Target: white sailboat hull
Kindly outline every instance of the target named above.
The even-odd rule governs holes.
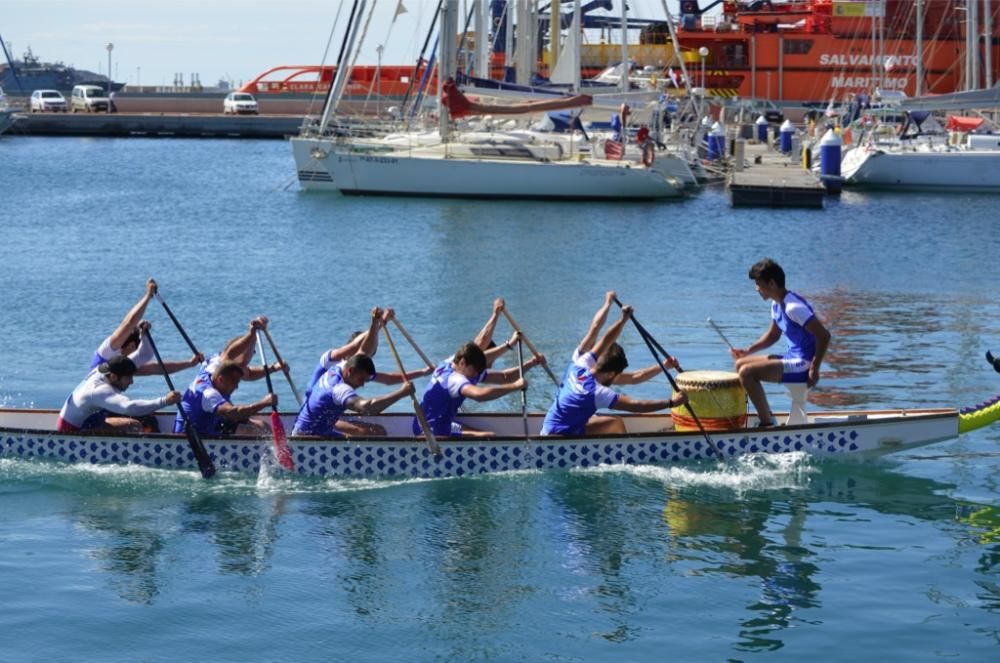
[[[299,138],[291,140],[300,182],[306,190],[338,190],[347,195],[389,195],[435,197],[589,200],[646,200],[683,197],[684,183],[655,164],[648,168],[639,164],[595,159],[566,159],[558,161],[528,158],[479,158],[468,156],[473,148],[464,144],[410,149],[361,151],[314,139]],[[486,145],[483,153],[491,151]]]
[[[842,174],[846,185],[853,186],[901,190],[928,190],[1000,193],[1000,150],[932,150],[900,151],[875,149],[867,150],[862,146],[845,153],[842,164]]]

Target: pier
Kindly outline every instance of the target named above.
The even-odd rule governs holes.
[[[745,159],[749,163],[740,170],[734,170],[727,179],[727,192],[733,207],[777,207],[822,208],[826,190],[817,176],[804,168],[789,156],[760,143],[746,144]]]
[[[101,113],[93,114],[47,113],[33,114],[25,113],[8,132],[15,134],[42,136],[156,137],[211,138],[261,138],[280,139],[297,134],[303,120],[301,115],[257,115],[229,116],[218,113],[167,114],[163,113]]]

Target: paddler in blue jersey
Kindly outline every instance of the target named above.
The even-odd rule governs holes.
[[[364,331],[355,331],[345,345],[325,351],[314,369],[306,388],[303,398],[308,399],[315,385],[332,369],[338,366],[343,367],[344,362],[354,355],[363,354],[373,359],[378,350],[378,330],[394,318],[394,311],[391,307],[384,310],[376,306],[372,310],[368,329]],[[369,376],[368,380],[385,385],[395,385],[404,381],[404,376],[397,372],[378,372]],[[405,380],[412,380],[430,374],[433,370],[429,366],[406,372]],[[362,431],[355,431],[357,435]]]
[[[757,412],[761,426],[774,426],[775,422],[761,382],[804,383],[811,387],[819,382],[821,365],[830,340],[830,334],[820,321],[808,300],[785,288],[785,273],[778,263],[768,257],[751,266],[749,275],[762,299],[771,300],[771,324],[765,333],[747,348],[731,350],[740,380]],[[753,354],[774,344],[784,334],[789,347],[783,355],[757,355]]]
[[[487,370],[487,356],[475,342],[468,342],[461,346],[453,355],[437,366],[423,395],[421,405],[428,423],[434,435],[439,437],[458,436],[487,437],[495,433],[477,430],[456,421],[459,409],[467,397],[480,402],[496,399],[526,387],[526,383],[519,375],[520,367],[513,367],[504,371]],[[538,356],[524,363],[524,370],[530,369],[544,361],[544,357]],[[414,418],[412,429],[415,435],[423,435],[418,420]]]
[[[149,303],[156,293],[157,285],[153,279],[149,279],[146,284],[146,291],[140,299],[126,314],[113,333],[103,341],[93,355],[89,371],[116,357],[123,356],[130,358],[137,368],[136,375],[144,375],[163,374],[159,364],[153,360],[153,351],[146,341],[144,332],[150,328],[150,323],[142,319]],[[180,361],[167,361],[163,363],[168,373],[173,373],[196,365],[205,358],[199,354],[188,360]]]
[[[225,345],[222,351],[211,355],[202,363],[195,381],[210,381],[212,373],[222,362],[231,361],[239,364],[244,368],[242,380],[255,381],[264,378],[264,366],[249,366],[256,351],[256,331],[266,329],[269,321],[266,316],[259,316],[248,323],[248,331],[241,335],[230,339]],[[271,373],[286,369],[286,364],[275,362],[269,366]]]
[[[277,405],[277,395],[269,394],[255,403],[244,405],[234,405],[231,401],[231,396],[238,388],[245,374],[245,367],[237,361],[223,360],[213,368],[209,381],[196,380],[181,398],[181,406],[190,423],[203,437],[218,438],[235,434],[260,436],[270,434],[270,427],[265,421],[252,419],[253,415],[268,407]],[[175,418],[174,433],[184,433],[184,420],[179,412]]]
[[[612,384],[638,384],[658,374],[661,368],[657,364],[630,373],[624,372],[628,365],[625,351],[616,341],[631,315],[632,306],[623,306],[621,318],[610,326],[600,340],[596,339],[607,318],[612,303],[617,294],[612,290],[606,294],[606,300],[596,313],[587,332],[574,352],[571,363],[564,373],[556,398],[546,415],[541,431],[542,435],[560,435],[575,436],[605,434],[622,434],[627,431],[621,417],[610,415],[596,415],[597,411],[604,408],[631,412],[650,412],[678,406],[687,402],[687,395],[681,390],[676,398],[656,400],[637,400],[610,389]],[[672,357],[663,363],[668,368],[676,368],[676,361]]]
[[[369,399],[362,399],[356,391],[372,379],[376,372],[372,358],[365,353],[357,353],[342,362],[331,367],[313,386],[307,399],[301,408],[292,431],[292,435],[313,435],[325,437],[341,437],[353,435],[368,436],[383,436],[387,433],[382,425],[359,421],[345,421],[340,418],[349,411],[365,415],[377,414],[402,398],[414,393],[414,387],[408,380],[398,389],[386,395]]]

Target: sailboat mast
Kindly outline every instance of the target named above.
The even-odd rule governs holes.
[[[993,63],[992,59],[993,41],[993,30],[991,0],[984,0],[984,23],[983,30],[985,46],[985,60],[984,58],[985,80],[984,87],[989,90],[993,85]]]
[[[627,1],[621,0],[621,55],[622,59],[621,72],[621,88],[623,95],[629,91],[629,67],[628,44],[627,15]]]
[[[915,95],[920,97],[923,93],[924,71],[924,0],[916,0],[916,72]]]
[[[439,34],[440,54],[438,68],[438,80],[437,93],[439,101],[439,131],[443,144],[448,142],[450,130],[450,117],[447,107],[440,101],[443,97],[444,84],[450,79],[454,78],[456,70],[456,44],[455,40],[458,28],[458,0],[447,0],[443,4],[441,10],[441,25]]]
[[[979,3],[978,0],[973,0],[967,4],[968,10],[967,16],[968,28],[971,33],[970,44],[969,73],[970,83],[969,90],[979,89],[979,46],[980,40],[979,31],[978,8]]]

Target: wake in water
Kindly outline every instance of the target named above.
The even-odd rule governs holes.
[[[573,472],[598,474],[611,473],[622,473],[660,482],[671,488],[701,486],[717,488],[728,488],[741,495],[744,491],[767,490],[805,490],[808,486],[810,476],[820,470],[812,463],[816,461],[803,451],[783,454],[752,454],[732,459],[724,463],[710,462],[668,466],[646,465],[618,465],[579,469]]]

